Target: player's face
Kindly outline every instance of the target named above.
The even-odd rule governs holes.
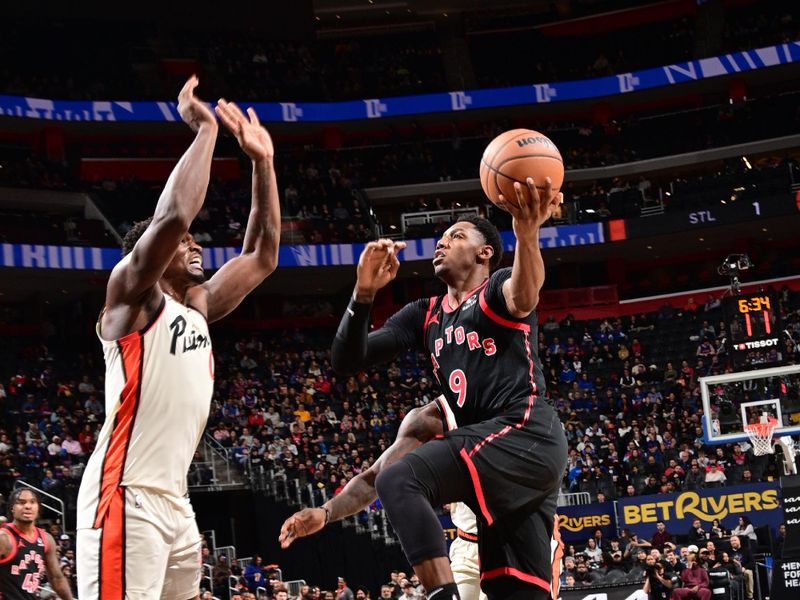
[[[191,234],[187,233],[181,241],[177,250],[165,274],[168,277],[172,277],[184,279],[188,279],[190,283],[197,285],[202,284],[205,280],[205,276],[202,261],[202,247],[197,244]]]
[[[434,272],[437,277],[444,277],[448,274],[456,274],[470,271],[475,265],[480,257],[487,261],[491,256],[492,250],[474,224],[467,222],[458,222],[445,231],[437,245],[433,260]]]
[[[12,509],[13,517],[14,521],[27,525],[35,522],[38,517],[39,509],[39,504],[34,495],[28,491],[22,491],[18,497]]]

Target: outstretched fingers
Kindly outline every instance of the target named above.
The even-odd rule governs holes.
[[[179,93],[179,101],[185,101],[189,99],[193,96],[194,89],[199,85],[199,80],[196,75],[192,75],[185,83]]]

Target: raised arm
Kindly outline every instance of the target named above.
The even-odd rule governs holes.
[[[365,509],[376,499],[375,480],[380,472],[417,447],[443,432],[441,417],[437,404],[433,402],[423,407],[416,408],[409,412],[403,420],[394,443],[386,449],[372,466],[352,479],[339,494],[328,501],[320,508],[305,509],[294,514],[285,521],[280,531],[279,542],[283,548],[289,547],[296,539],[314,534],[322,529],[328,523],[338,521]]]
[[[179,95],[178,108],[181,117],[196,133],[195,139],[174,168],[159,199],[151,222],[130,253],[112,271],[107,290],[106,307],[110,312],[120,305],[140,307],[147,301],[147,295],[152,292],[168,266],[204,201],[209,180],[211,163],[218,130],[216,119],[206,104],[193,95],[199,81],[193,75],[185,84]],[[138,315],[131,315],[128,320],[131,326]]]
[[[62,600],[72,600],[73,597],[68,580],[63,574],[59,562],[54,538],[48,533],[46,533],[47,541],[47,548],[45,552],[45,565],[48,582],[53,589]]]
[[[236,138],[242,148],[252,161],[252,179],[251,208],[246,228],[241,255],[227,262],[208,282],[189,292],[192,304],[200,310],[205,310],[209,323],[218,320],[234,310],[249,293],[277,268],[280,237],[281,215],[274,164],[274,148],[270,135],[261,125],[254,109],[248,108],[246,117],[234,103],[219,99],[216,111],[221,120]]]
[[[339,374],[350,374],[363,368],[389,360],[405,349],[401,340],[387,329],[381,329],[372,333],[368,333],[370,312],[376,293],[395,278],[400,265],[396,253],[407,245],[403,242],[393,242],[386,238],[367,244],[360,257],[357,269],[357,280],[353,295],[343,316],[332,345],[332,366]]]
[[[527,194],[519,183],[514,183],[517,205],[501,197],[501,206],[513,216],[512,224],[516,239],[515,253],[511,277],[503,284],[503,293],[509,313],[518,318],[527,317],[538,305],[539,293],[545,279],[545,269],[539,245],[539,230],[542,224],[549,219],[563,199],[563,195],[552,191],[550,178],[546,179],[544,192],[540,194],[532,178],[526,180]]]

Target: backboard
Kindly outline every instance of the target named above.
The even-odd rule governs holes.
[[[710,444],[721,444],[747,441],[748,437],[744,429],[744,424],[758,422],[764,414],[779,421],[773,436],[800,435],[800,365],[725,374],[699,378],[703,408],[703,428],[706,441]]]

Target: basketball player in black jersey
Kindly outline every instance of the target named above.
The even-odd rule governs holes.
[[[525,187],[515,183],[517,205],[500,199],[511,215],[517,240],[513,267],[491,272],[501,262],[502,242],[496,229],[489,221],[475,217],[461,218],[445,232],[437,245],[433,261],[434,273],[448,286],[446,295],[410,302],[376,331],[368,334],[369,311],[376,292],[395,278],[399,265],[397,253],[406,244],[383,239],[369,244],[360,257],[354,294],[342,320],[331,350],[334,369],[344,374],[387,361],[410,347],[426,351],[445,397],[447,418],[453,420],[443,437],[424,444],[381,472],[375,486],[406,554],[430,597],[437,600],[458,598],[446,552],[441,527],[432,506],[463,500],[478,515],[482,588],[490,599],[538,599],[550,596],[553,522],[559,486],[566,466],[566,440],[556,412],[544,398],[544,380],[537,354],[537,326],[535,310],[545,273],[539,245],[539,229],[561,202],[561,195],[553,192],[549,178],[541,193],[529,177]]]
[[[9,498],[9,516],[13,521],[0,528],[0,597],[4,600],[32,600],[40,597],[40,581],[46,572],[48,583],[62,600],[73,600],[69,584],[61,570],[53,537],[42,529],[35,526],[40,506],[38,495],[30,489],[18,488],[12,492]]]

